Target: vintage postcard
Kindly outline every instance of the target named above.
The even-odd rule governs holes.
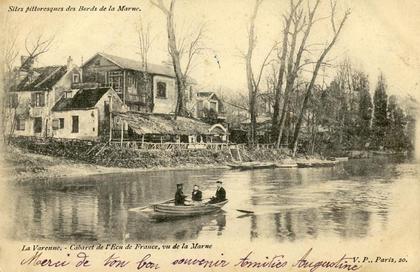
[[[351,271],[370,272],[420,272],[420,127],[417,121],[420,116],[420,2],[413,0],[0,0],[1,37],[0,116],[0,272],[88,271]]]

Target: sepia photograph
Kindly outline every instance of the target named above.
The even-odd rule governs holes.
[[[149,270],[172,271],[365,271],[420,271],[420,127],[417,121],[420,116],[420,3],[414,0],[122,0],[0,0],[1,37],[0,106],[0,271],[128,271]]]

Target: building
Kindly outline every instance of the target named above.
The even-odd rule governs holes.
[[[221,123],[225,122],[226,118],[224,114],[224,107],[223,103],[219,98],[214,92],[197,92],[194,99],[192,109],[192,117],[197,118],[207,121],[211,123]]]
[[[14,126],[13,135],[18,136],[29,136],[44,137],[51,136],[52,130],[51,113],[51,109],[60,98],[66,90],[70,89],[72,84],[80,82],[80,70],[72,64],[71,56],[65,66],[50,66],[34,68],[30,66],[16,70],[16,82],[11,88],[9,94],[9,106],[13,112]],[[22,58],[23,62],[26,59]]]
[[[170,114],[175,112],[176,102],[177,96],[175,75],[172,67],[167,65],[147,64],[147,70],[141,62],[129,59],[102,53],[97,53],[82,65],[83,83],[96,83],[102,86],[111,86],[131,111],[135,111],[164,114]]]
[[[113,126],[114,130],[114,139],[119,141],[120,139],[130,141],[140,141],[148,143],[202,143],[222,143],[228,141],[228,131],[220,124],[211,125],[194,118],[180,117],[174,118],[174,115],[162,114],[156,114],[136,112],[125,112],[115,113]]]
[[[110,120],[112,112],[120,112],[124,110],[124,106],[122,101],[116,92],[110,87],[97,87],[93,88],[86,88],[66,91],[59,101],[53,106],[51,115],[52,125],[52,137],[59,138],[87,140],[96,140],[102,138],[107,138],[109,134]]]

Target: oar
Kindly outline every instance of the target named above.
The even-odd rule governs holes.
[[[248,214],[252,214],[255,212],[253,211],[238,209],[236,210],[239,212],[240,212]]]
[[[137,212],[145,209],[157,204],[168,203],[172,202],[174,201],[173,197],[172,199],[170,199],[163,201],[159,202],[151,203],[148,205],[142,207],[138,207],[129,209],[130,212]]]
[[[147,208],[151,206],[149,205],[146,206],[133,208],[132,208],[127,211],[134,212],[138,212]]]

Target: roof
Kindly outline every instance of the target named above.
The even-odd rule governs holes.
[[[101,87],[97,88],[93,88],[81,89],[71,98],[67,98],[63,97],[53,106],[52,111],[62,111],[73,110],[86,109],[93,108],[102,97],[106,93],[113,88],[107,87]]]
[[[43,67],[33,68],[29,73],[28,71],[28,75],[19,82],[14,91],[41,91],[50,90],[62,77],[67,71],[67,66],[47,66]]]
[[[115,115],[127,122],[128,126],[136,133],[140,135],[145,134],[157,134],[180,135],[209,134],[215,135],[220,133],[217,129],[209,132],[212,126],[196,119],[183,117],[177,117],[175,120],[173,115],[143,113],[137,112],[127,112],[125,113],[118,113]]]
[[[100,52],[95,55],[89,60],[85,63],[87,63],[98,55],[103,57],[114,63],[116,65],[123,69],[127,69],[139,71],[145,71],[143,67],[142,62],[126,58],[121,57]],[[160,65],[149,63],[147,65],[147,70],[149,73],[168,76],[172,77],[176,77],[175,76],[174,70],[170,67],[164,65]]]
[[[219,98],[215,92],[197,92],[197,94],[196,94],[198,98],[211,99],[215,99],[221,102],[223,102]]]
[[[270,123],[272,119],[271,117],[267,116],[257,116],[256,120],[257,124],[259,124]],[[250,118],[248,118],[244,121],[240,123],[242,124],[249,124],[251,123]]]
[[[213,95],[215,93],[213,92],[197,92],[197,96],[200,97],[209,97]]]

